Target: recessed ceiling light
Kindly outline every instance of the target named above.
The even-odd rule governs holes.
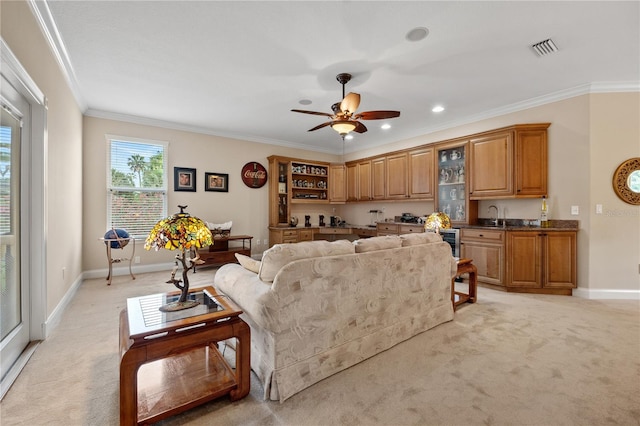
[[[426,38],[429,33],[428,29],[424,27],[417,27],[412,29],[406,34],[405,38],[409,41],[415,42],[420,41]]]
[[[444,111],[445,108],[443,106],[437,105],[439,106],[436,106],[432,108],[432,112],[438,113]]]
[[[390,129],[391,127],[391,125],[387,123],[381,125],[381,129]]]
[[[313,102],[311,100],[307,99],[301,99],[299,102],[299,104],[304,105],[309,105]]]

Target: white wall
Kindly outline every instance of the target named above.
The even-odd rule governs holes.
[[[50,50],[26,2],[20,1],[1,1],[0,33],[27,72],[47,98],[48,102],[47,120],[48,136],[46,182],[46,217],[45,221],[46,233],[40,237],[46,241],[46,286],[43,290],[46,300],[47,316],[52,313],[82,273],[82,241],[83,205],[82,182],[83,178],[82,161],[82,115],[61,71]]]
[[[206,221],[217,223],[233,221],[232,234],[246,234],[254,236],[253,247],[254,255],[261,253],[267,246],[263,242],[268,239],[268,184],[258,189],[249,188],[243,184],[240,177],[241,168],[250,161],[257,161],[268,169],[267,157],[271,155],[282,155],[318,161],[335,161],[338,157],[332,155],[194,133],[85,116],[84,121],[84,140],[85,148],[83,162],[84,197],[88,200],[84,205],[83,244],[84,249],[83,266],[84,271],[106,271],[107,263],[104,246],[98,239],[108,230],[106,215],[107,142],[106,135],[115,135],[168,142],[169,192],[168,204],[169,214],[179,211],[176,205],[187,205],[189,213]],[[196,168],[196,192],[173,192],[173,168],[177,167]],[[142,244],[138,244],[136,252],[141,258],[141,263],[133,267],[140,269],[152,264],[171,262],[175,253],[166,250],[148,252],[142,249]],[[204,172],[229,173],[229,193],[204,191]],[[304,213],[313,215],[313,222],[317,223],[317,215],[323,213],[330,216],[332,210],[330,206],[316,207],[296,207],[293,211],[303,224]]]

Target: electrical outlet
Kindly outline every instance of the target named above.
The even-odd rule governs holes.
[[[267,246],[268,244],[268,239],[264,239],[263,242],[264,240],[264,245]]]
[[[134,262],[135,264],[139,264],[140,262],[140,256],[135,256],[134,258]]]
[[[602,214],[603,212],[603,208],[602,204],[596,204],[596,214]]]
[[[260,241],[262,240],[258,239],[256,241],[256,246],[259,246],[260,245]]]
[[[579,215],[579,206],[575,205],[571,206],[571,215]]]

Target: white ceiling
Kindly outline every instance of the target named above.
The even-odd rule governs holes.
[[[640,89],[640,2],[564,2],[512,1],[505,2],[291,1],[52,1],[36,3],[53,33],[57,30],[69,64],[71,81],[78,99],[89,115],[158,124],[236,138],[338,153],[343,152],[343,141],[329,126],[311,133],[306,131],[325,121],[325,117],[289,112],[295,108],[331,113],[331,105],[343,97],[335,75],[344,71],[354,75],[346,90],[361,93],[362,99],[358,112],[385,109],[401,111],[401,117],[390,120],[391,130],[380,130],[381,121],[364,121],[369,131],[345,143],[346,152],[397,141],[549,99],[597,91]],[[539,58],[530,46],[551,37],[560,51]],[[414,27],[428,27],[430,36],[419,42],[408,42],[404,36]],[[438,103],[447,109],[438,115],[430,111]],[[299,105],[301,98],[313,101],[311,105]],[[48,4],[52,19],[45,16]]]

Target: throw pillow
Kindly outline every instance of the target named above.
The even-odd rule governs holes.
[[[402,247],[425,244],[442,241],[442,237],[438,234],[431,232],[425,232],[421,233],[415,233],[399,235],[402,242]]]
[[[366,238],[354,241],[355,251],[357,253],[363,253],[373,251],[389,249],[402,247],[402,240],[396,235],[390,235],[388,236],[381,236],[369,238]]]
[[[257,274],[260,268],[261,262],[254,259],[245,255],[239,253],[235,253],[235,257],[236,257],[240,265],[246,269]]]

